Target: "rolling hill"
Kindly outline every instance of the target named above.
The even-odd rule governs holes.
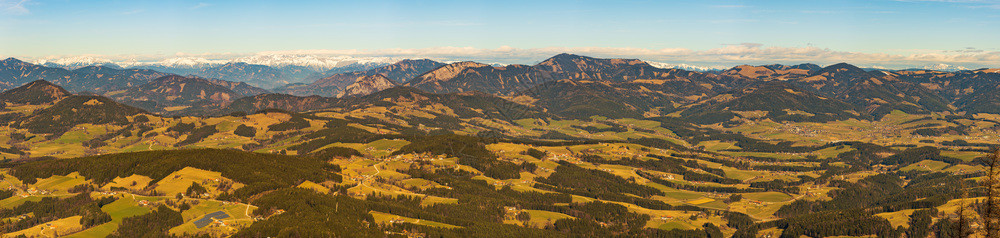
[[[106,124],[117,125],[125,125],[130,122],[129,117],[147,112],[143,110],[116,102],[108,98],[100,96],[89,96],[73,95],[56,102],[53,106],[36,111],[32,114],[18,119],[20,121],[18,127],[26,129],[33,133],[62,134],[81,124],[87,124],[102,125]]]
[[[0,93],[0,103],[21,104],[36,105],[53,103],[72,95],[72,94],[62,88],[47,81],[41,80],[37,80],[13,89],[1,92]]]

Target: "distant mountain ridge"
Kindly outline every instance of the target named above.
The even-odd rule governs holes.
[[[360,78],[366,76],[379,74],[390,80],[395,84],[401,84],[414,77],[422,73],[445,64],[438,62],[421,58],[420,60],[403,60],[392,64],[366,70],[334,74],[317,80],[309,84],[287,85],[286,87],[275,89],[276,92],[288,93],[288,94],[304,96],[309,95],[332,96],[338,95],[348,86]]]
[[[289,79],[279,70],[268,66],[251,64],[238,62],[234,63],[229,63],[219,66],[201,70],[197,75],[207,78],[213,78],[237,82],[245,82],[257,87],[268,88],[272,88],[287,84],[289,83]]]

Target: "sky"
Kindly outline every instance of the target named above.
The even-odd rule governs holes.
[[[561,52],[600,57],[634,58],[667,63],[684,63],[701,66],[808,62],[822,64],[846,62],[863,66],[918,67],[941,63],[971,68],[1000,67],[1000,0],[955,0],[699,1],[380,1],[241,1],[129,0],[100,1],[52,0],[0,0],[0,58],[48,59],[87,56],[119,60],[131,59],[147,61],[178,57],[198,57],[222,59],[261,54],[295,54],[357,56],[384,56],[510,63],[534,63]]]

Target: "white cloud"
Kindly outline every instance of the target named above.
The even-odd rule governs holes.
[[[193,10],[193,9],[197,9],[207,7],[215,5],[213,4],[203,2],[199,2],[198,4],[190,8]]]
[[[29,14],[30,12],[26,7],[30,2],[30,0],[0,0],[0,14],[20,15]]]
[[[332,64],[346,60],[371,60],[427,58],[442,61],[471,61],[528,64],[533,64],[560,53],[569,53],[602,58],[634,58],[674,65],[685,64],[696,66],[733,66],[743,64],[788,64],[811,63],[826,65],[845,62],[857,65],[878,65],[894,69],[919,68],[930,65],[943,64],[967,68],[1000,67],[1000,51],[969,48],[953,50],[892,50],[893,53],[876,53],[841,51],[812,46],[800,47],[789,47],[767,46],[755,42],[720,46],[719,48],[700,50],[681,48],[663,48],[659,49],[620,47],[565,47],[519,48],[504,46],[496,48],[450,47],[373,49],[328,49],[267,51],[247,54],[233,53],[180,53],[169,55],[133,55],[99,56],[117,62],[127,61],[138,62],[157,62],[173,58],[198,58],[211,60],[215,62],[238,60],[258,62],[310,62],[316,66]],[[51,61],[60,58],[67,58],[73,56],[51,56],[44,58]]]

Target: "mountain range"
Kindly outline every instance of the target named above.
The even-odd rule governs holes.
[[[496,66],[473,62],[442,63],[430,60],[403,60],[386,65],[352,63],[343,67],[353,67],[358,71],[341,72],[320,78],[310,83],[291,83],[283,71],[269,66],[240,63],[229,63],[203,69],[198,73],[207,77],[184,77],[143,69],[123,69],[101,66],[87,66],[69,70],[26,63],[12,58],[0,61],[0,84],[8,88],[39,80],[45,80],[73,92],[93,92],[153,112],[175,114],[201,112],[218,111],[241,98],[266,101],[249,103],[255,105],[278,105],[266,100],[293,101],[324,101],[308,97],[269,96],[252,97],[270,92],[254,85],[279,86],[273,92],[302,96],[315,95],[326,97],[362,96],[395,87],[402,86],[437,94],[474,92],[500,96],[509,100],[565,117],[586,118],[593,116],[614,117],[662,116],[673,114],[697,119],[703,123],[760,117],[738,112],[763,111],[766,118],[777,120],[840,120],[848,118],[879,118],[896,110],[913,114],[994,112],[999,102],[994,93],[1000,84],[1000,75],[988,70],[949,72],[926,70],[869,71],[844,63],[822,67],[812,64],[786,65],[739,66],[713,73],[660,68],[639,60],[625,59],[603,59],[560,53],[535,65],[515,65]],[[302,108],[320,109],[321,105]],[[296,102],[288,105],[298,105],[309,102]]]

